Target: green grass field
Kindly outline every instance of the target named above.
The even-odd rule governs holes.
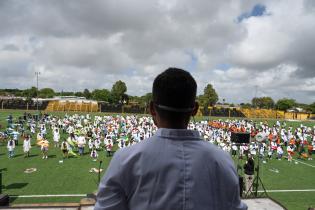
[[[83,197],[64,197],[30,198],[18,198],[13,196],[22,195],[55,195],[84,194],[91,193],[97,190],[98,178],[98,174],[88,172],[92,168],[98,168],[100,162],[93,162],[89,155],[88,150],[83,157],[66,159],[62,164],[58,162],[63,159],[60,149],[55,148],[51,145],[49,149],[49,158],[44,160],[41,157],[40,148],[34,145],[31,150],[31,157],[24,158],[22,147],[22,140],[15,151],[15,158],[8,159],[6,145],[0,145],[0,168],[3,178],[2,188],[3,193],[11,195],[11,203],[58,202],[78,202]],[[290,210],[299,210],[306,209],[311,206],[315,206],[315,160],[309,161],[299,160],[298,164],[290,163],[285,160],[278,161],[274,159],[265,164],[261,164],[261,178],[267,190],[299,190],[314,189],[310,192],[270,192],[268,195],[281,203]],[[6,118],[10,113],[15,117],[22,115],[24,111],[13,111],[7,110],[5,111],[0,111],[0,124],[5,127],[6,125]],[[103,160],[102,168],[106,169],[111,159],[106,156],[104,151],[99,151],[99,159]],[[36,168],[38,171],[28,174],[24,173],[25,168]],[[299,126],[301,122],[287,122],[287,125],[294,127]],[[315,125],[315,122],[303,122],[303,124],[311,126]],[[35,138],[34,136],[31,143],[35,144]],[[50,130],[48,139],[52,139]],[[53,114],[63,115],[63,113],[55,113]],[[267,122],[274,123],[273,119]],[[240,161],[240,166],[244,163]],[[278,173],[274,172],[278,169]],[[104,170],[101,175],[104,175]]]

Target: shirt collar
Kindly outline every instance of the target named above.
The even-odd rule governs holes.
[[[174,129],[160,128],[156,131],[155,135],[161,138],[166,138],[176,140],[201,140],[200,137],[199,132],[195,130],[181,129]]]

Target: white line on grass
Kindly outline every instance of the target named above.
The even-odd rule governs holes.
[[[292,159],[295,161],[308,166],[315,168],[315,166],[304,162],[300,161],[296,159]]]
[[[266,192],[315,192],[315,189],[302,189],[300,190],[266,190]],[[263,191],[257,191],[260,192],[265,192]]]
[[[62,194],[58,195],[59,194],[55,195],[14,195],[9,197],[27,198],[33,198],[48,197],[85,197],[88,195],[84,194]]]

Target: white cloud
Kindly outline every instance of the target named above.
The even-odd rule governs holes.
[[[0,1],[0,74],[0,88],[27,88],[36,84],[34,72],[40,70],[40,86],[64,90],[79,91],[85,88],[110,88],[115,81],[122,80],[126,82],[129,95],[141,95],[151,91],[151,87],[154,77],[169,66],[174,66],[189,69],[198,82],[198,93],[202,92],[207,83],[212,83],[221,97],[230,102],[249,102],[254,95],[256,85],[258,96],[270,95],[274,98],[291,97],[301,102],[314,102],[315,88],[315,60],[313,59],[315,51],[315,4],[309,0],[252,1],[248,0],[227,1],[187,0],[159,0],[153,1],[139,0],[132,2],[126,0],[92,1],[79,0],[57,1],[33,0],[26,2],[10,0]],[[240,15],[250,12],[257,3],[264,5],[266,9],[264,16],[250,17],[238,23],[237,19]],[[228,67],[224,69],[218,68],[223,64]]]

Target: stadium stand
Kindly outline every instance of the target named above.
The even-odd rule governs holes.
[[[54,101],[49,101],[49,103],[45,111],[63,111],[67,112],[70,111],[89,112],[96,112],[99,110],[98,105],[98,103],[93,101],[79,101],[81,100],[75,101],[60,100],[56,100]]]
[[[264,118],[281,119],[285,119],[302,120],[306,120],[311,118],[312,116],[312,114],[305,112],[287,112],[278,110],[264,109],[240,109],[240,110],[244,115],[245,117],[250,118]]]
[[[66,112],[70,111],[89,112],[97,112],[99,111],[98,102],[93,100],[88,100],[83,97],[69,96],[65,96],[61,97],[56,97],[52,99],[50,99],[45,111],[62,111]]]

